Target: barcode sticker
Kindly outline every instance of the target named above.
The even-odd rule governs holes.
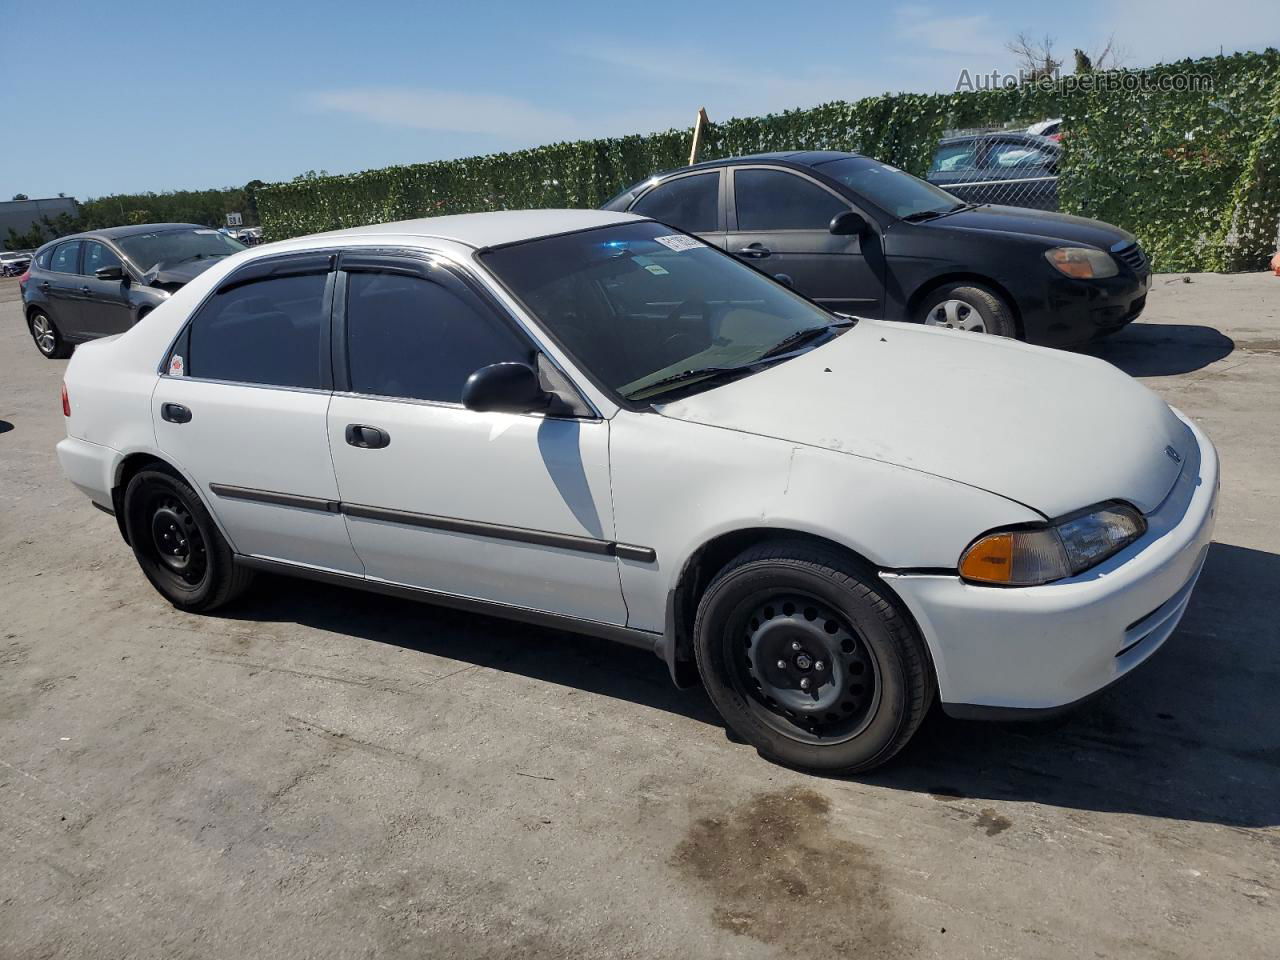
[[[696,238],[682,235],[657,236],[655,240],[668,248],[678,252],[701,247],[704,244]]]

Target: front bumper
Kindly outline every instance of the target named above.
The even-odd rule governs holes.
[[[1176,483],[1161,505],[1147,517],[1149,529],[1143,538],[1100,565],[1076,577],[1037,587],[1004,588],[969,585],[954,575],[881,574],[916,618],[933,655],[944,710],[959,716],[1057,712],[1106,688],[1151,656],[1174,631],[1187,605],[1211,543],[1219,484],[1219,465],[1216,452],[1207,437],[1184,417],[1196,441]]]
[[[1022,322],[1027,341],[1035,344],[1059,347],[1079,345],[1116,331],[1139,317],[1145,308],[1152,278],[1149,272],[1140,275],[1125,268],[1115,277],[1098,280],[1076,280],[1059,275],[1052,271],[1042,296],[1025,299],[1022,304]]]

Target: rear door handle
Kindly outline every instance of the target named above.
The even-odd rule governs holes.
[[[85,285],[80,288],[80,292],[86,296],[90,294],[91,290],[89,286]]]
[[[387,447],[390,442],[389,434],[382,429],[372,426],[360,424],[348,424],[345,430],[345,438],[347,443],[355,447],[366,449],[377,449]]]
[[[48,291],[51,285],[49,281],[41,281],[38,286],[43,291]]]
[[[771,251],[758,242],[745,246],[738,251],[739,255],[750,258],[763,258],[771,255]]]
[[[180,404],[167,402],[161,405],[161,416],[163,420],[177,424],[184,424],[188,422],[192,419],[192,412],[185,406]]]

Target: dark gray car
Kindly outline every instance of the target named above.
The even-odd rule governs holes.
[[[47,358],[67,357],[74,343],[123,332],[217,260],[245,249],[245,245],[212,229],[193,224],[146,224],[91,231],[57,239],[38,249],[21,284],[25,318],[38,350]]]
[[[1014,131],[944,138],[936,149],[926,179],[964,201],[977,204],[990,203],[1054,211],[1058,210],[1058,170],[1061,157],[1061,146],[1049,137]]]

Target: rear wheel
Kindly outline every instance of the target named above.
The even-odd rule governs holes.
[[[70,345],[65,342],[52,320],[42,311],[37,310],[32,312],[29,318],[29,328],[37,348],[46,358],[59,359],[69,357],[71,352]]]
[[[252,572],[235,564],[232,552],[194,490],[176,474],[160,467],[141,471],[128,482],[123,500],[126,529],[138,563],[154,587],[176,607],[193,612],[210,611],[233,600],[247,588],[252,579]]]
[[[738,556],[714,578],[700,602],[694,629],[696,658],[707,692],[732,730],[770,759],[798,768],[831,773],[850,773],[872,768],[890,759],[907,743],[923,719],[934,696],[934,683],[925,647],[919,635],[879,585],[874,574],[836,551],[796,540],[754,548]]]
[[[954,283],[942,287],[930,294],[922,303],[916,319],[926,325],[1008,337],[1017,337],[1017,328],[1012,309],[1000,296],[983,286],[972,283]]]

